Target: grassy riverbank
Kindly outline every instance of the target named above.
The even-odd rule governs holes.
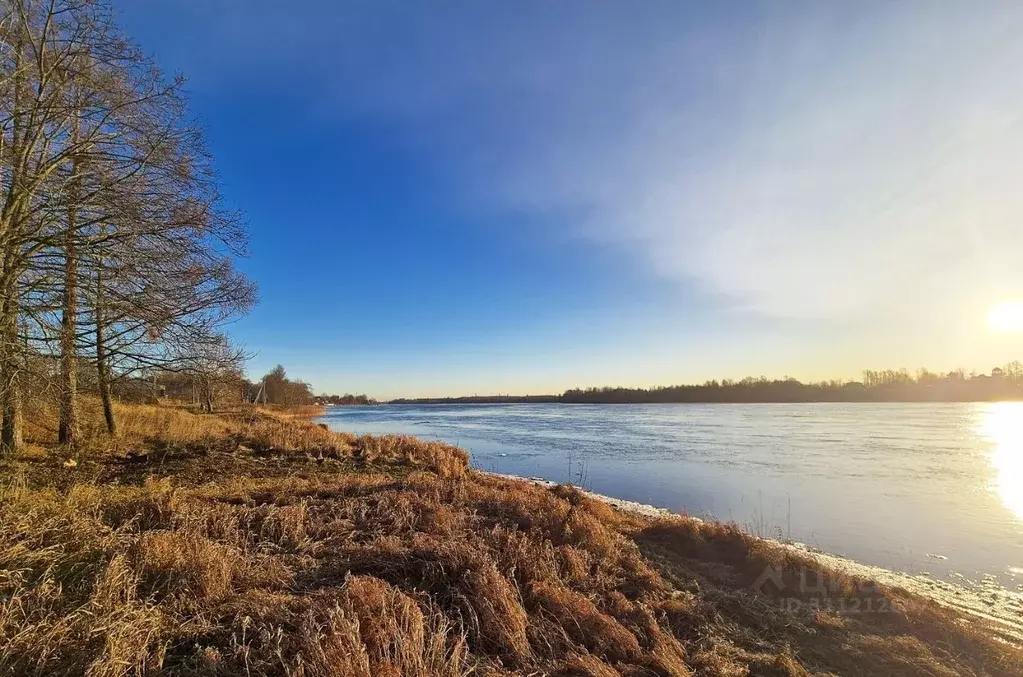
[[[4,461],[0,503],[0,675],[292,675],[305,677],[363,675],[714,675],[1023,675],[1023,651],[994,639],[984,626],[910,593],[865,586],[835,572],[823,572],[829,584],[821,590],[800,589],[801,569],[820,570],[814,560],[742,534],[734,527],[682,518],[649,518],[619,512],[568,487],[546,488],[471,471],[463,450],[405,437],[358,437],[326,431],[313,423],[255,409],[201,416],[176,407],[119,407],[120,439],[108,440],[86,419],[85,447],[72,459],[55,446],[55,421],[44,407],[33,412],[28,432],[33,442],[20,459]]]

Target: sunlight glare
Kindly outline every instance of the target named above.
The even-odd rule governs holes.
[[[1023,332],[1023,302],[1007,302],[999,305],[993,308],[989,315],[989,325],[994,329],[998,331],[1011,332]]]
[[[995,445],[991,461],[996,472],[995,489],[1005,506],[1023,521],[1023,402],[1002,402],[992,404],[983,416],[980,432]]]

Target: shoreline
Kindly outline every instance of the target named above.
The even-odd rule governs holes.
[[[124,674],[128,670],[231,675],[291,673],[457,677],[480,674],[721,676],[751,674],[802,677],[812,674],[985,675],[1008,677],[1023,674],[1023,640],[997,609],[984,620],[975,604],[958,610],[933,602],[933,593],[870,585],[818,559],[751,537],[735,525],[674,515],[667,510],[528,478],[490,473],[469,467],[469,453],[452,445],[400,435],[360,436],[255,408],[210,416],[175,407],[116,404],[122,437],[100,440],[70,464],[56,441],[56,411],[41,402],[35,418],[55,425],[31,429],[37,450],[9,466],[17,481],[0,494],[0,559],[16,576],[0,583],[11,610],[0,638],[0,674]]]
[[[865,564],[846,557],[829,553],[803,543],[764,538],[750,534],[752,538],[813,558],[824,566],[844,573],[856,579],[873,581],[886,587],[897,588],[933,601],[942,606],[989,623],[998,630],[1003,641],[1023,646],[1023,589],[1017,591],[1009,590],[990,578],[984,578],[976,582],[962,579],[971,585],[960,585],[924,574],[911,574],[873,565]],[[698,517],[679,514],[664,508],[605,495],[582,489],[576,489],[587,497],[604,503],[619,511],[652,519],[687,519],[700,523],[708,521]],[[525,482],[548,488],[559,486],[559,483],[537,477],[527,477],[481,470],[476,470],[484,474],[509,480]]]
[[[954,397],[950,398],[934,397],[877,398],[797,399],[755,399],[733,400],[711,399],[679,400],[637,400],[633,401],[603,400],[586,401],[553,399],[540,401],[536,400],[512,399],[497,401],[486,399],[478,400],[457,398],[450,401],[442,399],[384,401],[365,405],[328,405],[332,406],[471,406],[536,405],[614,405],[618,406],[639,405],[760,405],[764,404],[779,405],[818,404],[992,404],[1006,402],[1023,402],[1023,395],[1011,394],[986,397]]]

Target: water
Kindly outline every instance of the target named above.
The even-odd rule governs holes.
[[[997,581],[1011,589],[1023,589],[1023,403],[928,404],[820,404],[654,405],[405,405],[331,408],[321,420],[333,428],[363,434],[404,433],[456,444],[471,452],[472,464],[480,469],[579,484],[600,493],[701,516],[733,521],[760,535],[789,538],[866,563],[915,574],[924,572],[959,582]]]

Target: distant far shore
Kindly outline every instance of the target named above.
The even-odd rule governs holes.
[[[391,400],[388,404],[628,404],[681,403],[702,404],[725,403],[780,403],[963,402],[1023,401],[1023,364],[1017,361],[992,370],[990,374],[967,374],[962,370],[940,374],[921,369],[913,375],[906,370],[864,371],[862,381],[828,381],[805,383],[792,379],[745,378],[741,380],[710,381],[696,385],[678,385],[648,388],[607,387],[569,390],[559,395],[496,395],[437,398],[402,398]]]
[[[905,404],[922,403],[962,403],[1005,402],[1023,401],[1023,395],[985,399],[902,398],[846,399],[783,399],[685,400],[623,400],[607,399],[567,400],[561,396],[555,395],[547,397],[509,397],[505,398],[487,397],[432,398],[400,399],[375,403],[389,405],[468,405],[491,404],[495,405],[532,404],[667,404],[765,404],[864,403],[901,403]],[[341,406],[358,406],[356,405],[337,405]]]

